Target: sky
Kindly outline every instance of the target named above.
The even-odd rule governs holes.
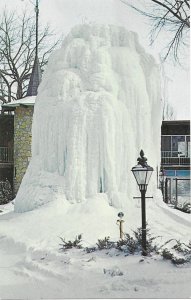
[[[40,19],[40,23],[45,24],[48,22],[56,31],[59,35],[63,33],[64,37],[70,30],[74,26],[78,24],[91,23],[114,24],[125,27],[131,31],[137,32],[139,37],[140,42],[147,52],[153,55],[159,64],[159,54],[165,44],[163,43],[166,37],[162,34],[152,48],[149,44],[149,29],[150,31],[149,21],[127,6],[119,0],[39,0]],[[169,103],[173,106],[176,119],[190,119],[190,90],[189,67],[188,51],[185,55],[184,67],[173,65],[172,61],[166,62],[164,65],[165,75],[168,79],[168,85],[165,94],[167,95]],[[0,0],[0,12],[6,6],[7,8],[16,10],[18,14],[22,14],[22,10],[26,8],[32,15],[34,12],[34,8],[35,0]]]

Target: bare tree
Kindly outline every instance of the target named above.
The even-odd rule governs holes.
[[[35,57],[35,19],[25,13],[21,16],[17,16],[16,12],[9,12],[5,10],[1,16],[0,25],[0,102],[5,103],[22,98],[26,95],[26,93]],[[55,41],[53,32],[51,32],[49,26],[44,27],[46,28],[39,29],[39,36],[38,49],[40,66],[42,70],[46,64],[49,56],[53,49],[59,44],[60,40]]]
[[[155,41],[161,31],[163,30],[168,33],[169,39],[166,48],[165,54],[163,58],[164,60],[172,53],[175,60],[176,61],[180,60],[179,59],[180,46],[188,45],[189,34],[190,22],[190,0],[144,0],[136,2],[136,5],[134,0],[132,5],[130,0],[119,0],[128,5],[143,15],[147,17],[152,21],[151,24],[152,28],[150,34],[150,38],[151,44]]]

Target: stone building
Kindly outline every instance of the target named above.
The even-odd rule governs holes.
[[[27,107],[23,106],[22,108],[21,106],[16,109],[15,114],[14,127],[15,125],[14,146],[14,158],[15,156],[14,165],[14,170],[15,174],[14,179],[14,190],[16,193],[20,185],[22,179],[24,175],[30,159],[31,155],[31,142],[32,136],[31,131],[32,121],[33,111],[33,107]]]
[[[2,105],[2,113],[13,111],[14,113],[14,152],[13,185],[13,192],[14,196],[16,195],[20,186],[23,177],[25,173],[29,163],[31,156],[32,129],[32,121],[35,101],[39,85],[42,77],[41,70],[38,58],[38,42],[36,45],[36,50],[34,62],[32,71],[26,95],[26,97],[13,102],[7,103]]]
[[[31,156],[32,129],[32,120],[34,108],[35,101],[39,84],[41,80],[41,71],[38,58],[37,53],[36,54],[27,92],[26,97],[13,102],[7,103],[2,106],[3,112],[14,111],[14,160],[13,183],[13,190],[14,196],[16,195],[21,183],[23,177],[25,173],[29,163]]]
[[[32,129],[32,120],[35,101],[36,96],[30,96],[32,97],[27,97],[12,103],[7,104],[3,106],[4,111],[14,111],[14,159],[13,182],[13,190],[15,196],[20,185],[29,163],[31,156]]]

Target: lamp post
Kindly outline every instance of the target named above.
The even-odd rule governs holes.
[[[40,1],[36,0],[35,8],[36,18],[36,48],[35,51],[36,49],[35,55],[37,59],[38,56],[38,24],[39,10],[39,5],[38,7],[39,2]]]
[[[38,26],[39,10],[39,0],[36,0],[36,3],[35,4],[30,0],[29,1],[34,5],[35,5],[35,10],[36,20],[35,24],[36,28],[36,33],[35,38],[36,38],[35,53],[35,57],[38,57]],[[23,1],[25,0],[20,0]]]
[[[35,7],[35,17],[36,15],[35,24],[35,53],[34,62],[27,90],[26,96],[36,96],[37,94],[39,83],[40,85],[42,75],[38,57],[38,42],[39,44],[38,35],[38,30],[39,8],[39,0],[35,0],[35,4],[33,1],[29,0]],[[21,0],[23,1],[25,0]]]
[[[142,219],[142,255],[146,256],[147,255],[146,242],[146,211],[145,196],[147,189],[148,184],[153,171],[153,168],[148,165],[147,163],[147,159],[148,158],[144,157],[144,153],[142,149],[140,152],[140,157],[137,159],[138,163],[135,167],[133,167],[131,171],[132,171],[140,190],[141,194],[141,199]]]
[[[164,172],[162,168],[161,171],[159,173],[159,178],[160,188],[162,192],[163,198],[163,202],[164,200]]]

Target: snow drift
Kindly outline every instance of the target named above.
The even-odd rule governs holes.
[[[161,117],[160,108],[160,84],[158,67],[152,57],[146,53],[140,45],[136,34],[128,31],[124,28],[111,25],[81,25],[74,28],[65,39],[61,48],[52,54],[38,92],[34,113],[32,135],[32,158],[15,200],[15,212],[22,212],[32,210],[46,203],[58,198],[62,198],[72,203],[81,202],[88,198],[94,197],[100,193],[105,193],[109,204],[119,208],[124,205],[124,200],[135,195],[136,183],[130,171],[135,164],[140,150],[143,149],[149,158],[148,163],[155,168],[159,162]],[[156,176],[153,176],[151,186],[156,189]]]

